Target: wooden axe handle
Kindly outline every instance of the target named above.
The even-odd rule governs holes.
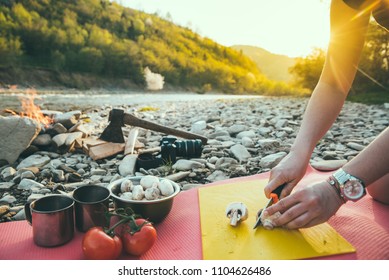
[[[167,134],[168,135],[172,135],[180,137],[187,139],[200,139],[204,145],[206,144],[208,139],[206,137],[196,134],[184,131],[171,128],[138,118],[132,114],[124,113],[123,120],[124,124],[135,126]]]

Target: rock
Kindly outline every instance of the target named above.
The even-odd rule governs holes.
[[[125,156],[119,166],[119,174],[124,177],[126,176],[133,175],[134,175],[135,171],[136,164],[137,158],[138,156],[135,154],[130,154]]]
[[[59,134],[53,137],[52,140],[55,143],[56,147],[60,147],[64,145],[65,145],[66,140],[68,136],[67,133],[61,133],[63,134]]]
[[[181,171],[186,171],[191,170],[197,168],[203,168],[204,166],[205,165],[201,163],[193,160],[180,159],[171,167],[174,169]]]
[[[1,172],[1,177],[2,177],[4,181],[10,181],[14,176],[16,172],[17,171],[13,168],[11,167],[8,167],[4,168]]]
[[[32,144],[38,146],[49,146],[52,142],[52,137],[48,134],[40,134],[33,140]]]
[[[255,145],[253,140],[249,137],[244,136],[243,138],[242,136],[242,145],[247,148],[253,148]]]
[[[38,190],[45,187],[44,186],[44,185],[33,180],[29,179],[23,179],[19,184],[17,188],[17,189],[22,190]]]
[[[10,165],[14,164],[24,150],[25,150],[29,147],[31,143],[41,130],[40,124],[36,121],[29,118],[21,117],[0,117],[0,131],[2,132],[0,138],[0,160],[6,160]]]
[[[11,189],[15,184],[14,182],[0,182],[0,191],[7,191]]]
[[[251,130],[247,131],[243,131],[237,134],[236,137],[236,138],[241,139],[245,137],[251,138],[255,138],[256,136],[255,132]]]
[[[347,160],[323,160],[325,161],[311,162],[311,166],[316,169],[322,171],[330,171],[335,170],[340,168],[345,164],[347,163]]]
[[[50,158],[47,156],[43,156],[38,154],[34,154],[23,160],[22,160],[16,168],[18,170],[24,168],[34,167],[38,167],[39,168],[44,166],[50,162]]]
[[[281,145],[279,141],[275,139],[262,139],[257,141],[257,146],[262,149],[269,150],[275,149],[279,147]]]
[[[229,135],[234,136],[235,136],[241,132],[246,130],[247,128],[247,126],[242,124],[235,124],[231,126],[230,126],[227,130],[229,134]]]
[[[222,171],[221,170],[217,170],[215,171],[207,177],[207,180],[211,182],[221,181],[224,180],[229,179],[229,176]]]
[[[77,122],[77,121],[81,114],[81,111],[77,110],[76,111],[72,111],[60,114],[57,114],[54,118],[55,123],[59,123],[63,125],[64,127],[68,129],[75,125]]]
[[[246,147],[240,144],[236,144],[230,148],[231,153],[233,154],[235,158],[237,158],[239,162],[246,161],[251,157],[251,155],[246,148]]]
[[[67,132],[67,128],[65,127],[60,123],[55,123],[52,127],[52,131],[53,129],[56,133],[57,134],[62,134]]]
[[[348,147],[355,150],[360,151],[362,151],[364,148],[364,146],[357,143],[352,142],[348,142],[347,144],[347,148]]]
[[[12,195],[6,195],[0,199],[0,204],[4,203],[9,204],[11,204],[15,202],[16,201],[18,200]]]
[[[188,171],[182,171],[180,172],[174,173],[165,177],[165,178],[170,180],[176,182],[185,178],[192,172]]]
[[[286,152],[277,152],[279,153],[272,154],[264,157],[260,160],[259,165],[263,168],[272,168],[276,166],[287,154]]]
[[[223,157],[217,160],[215,164],[215,168],[218,170],[225,170],[231,168],[231,166],[239,164],[237,160],[233,158]]]
[[[189,130],[193,133],[202,135],[203,133],[204,135],[204,130],[206,129],[207,125],[205,121],[198,121],[194,123],[193,123],[191,127],[191,130]]]

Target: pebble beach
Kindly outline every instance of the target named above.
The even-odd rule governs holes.
[[[152,175],[170,179],[178,183],[183,191],[209,183],[232,178],[252,175],[269,171],[287,154],[298,131],[308,98],[276,97],[225,99],[221,96],[212,100],[170,101],[148,102],[140,104],[114,106],[134,114],[140,118],[166,126],[199,134],[208,138],[208,142],[202,148],[201,156],[194,158],[178,157],[176,161],[149,169],[130,170],[127,166],[126,156],[122,153],[103,159],[95,160],[81,151],[37,151],[24,157],[19,157],[17,161],[11,165],[0,166],[0,222],[9,222],[25,219],[23,207],[25,203],[46,195],[56,193],[69,193],[82,184],[97,184],[106,186],[112,182],[127,176],[137,176]],[[389,108],[385,105],[367,105],[347,102],[334,125],[317,145],[311,157],[311,165],[320,170],[332,170],[338,168],[354,157],[365,147],[383,130],[389,125]],[[78,109],[89,120],[83,124],[92,137],[98,137],[107,125],[109,112],[113,107],[105,105]],[[160,146],[162,134],[157,132],[140,128],[137,139],[147,150]],[[122,127],[124,136],[128,136],[131,127]]]

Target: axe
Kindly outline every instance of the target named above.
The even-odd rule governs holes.
[[[155,123],[138,118],[132,114],[126,113],[122,110],[118,109],[112,109],[109,114],[109,123],[100,136],[100,139],[108,142],[121,143],[125,143],[124,139],[123,134],[121,127],[128,125],[139,127],[152,130],[158,132],[164,133],[168,135],[172,135],[183,138],[188,139],[200,139],[204,145],[206,144],[208,139],[206,137],[196,134],[163,126]]]

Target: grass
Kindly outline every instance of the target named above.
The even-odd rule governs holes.
[[[347,98],[348,101],[366,104],[369,105],[377,105],[387,103],[389,103],[389,92],[387,91],[382,91],[378,92],[374,92],[356,93],[350,93],[348,97]]]

